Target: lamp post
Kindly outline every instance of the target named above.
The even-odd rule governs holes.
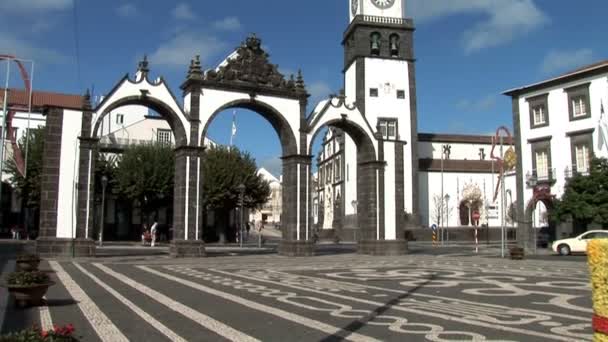
[[[240,219],[239,217],[240,222],[239,233],[239,237],[240,247],[243,247],[243,218],[244,198],[244,194],[246,189],[245,185],[241,183],[237,186],[237,190],[239,193]]]
[[[103,234],[105,223],[105,216],[104,212],[105,206],[105,196],[108,179],[106,175],[103,175],[101,179],[102,188],[102,192],[101,213],[101,220],[100,224],[99,241],[99,246],[102,247],[103,245]]]
[[[445,202],[445,216],[444,227],[449,227],[449,201],[450,197],[449,194],[445,194],[444,198]],[[447,241],[449,242],[449,230],[446,230],[445,235]]]

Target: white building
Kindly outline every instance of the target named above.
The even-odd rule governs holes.
[[[249,216],[249,221],[259,222],[261,221],[268,224],[280,224],[281,220],[282,204],[282,184],[280,178],[277,178],[264,168],[260,168],[257,173],[260,176],[269,183],[271,193],[267,202],[263,205],[261,209],[251,212]]]
[[[602,131],[600,122],[603,118],[603,131],[607,128],[604,108],[608,103],[608,61],[605,61],[586,66],[551,79],[509,90],[504,93],[512,98],[513,106],[513,120],[517,137],[518,167],[517,197],[523,199],[519,205],[520,212],[525,213],[524,221],[532,221],[534,226],[547,224],[545,211],[550,210],[552,199],[561,197],[568,179],[577,173],[588,173],[591,156],[608,157],[608,148],[600,137]],[[566,225],[561,226],[557,236],[579,233],[582,227],[575,224],[573,228]]]

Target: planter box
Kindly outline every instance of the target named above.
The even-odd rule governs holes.
[[[510,249],[510,256],[512,260],[520,260],[524,259],[524,249],[520,247],[514,247]]]
[[[54,282],[50,282],[46,284],[24,285],[6,285],[8,292],[14,296],[17,306],[22,308],[28,306],[36,306],[42,304],[42,299],[48,290],[49,287],[55,284]]]

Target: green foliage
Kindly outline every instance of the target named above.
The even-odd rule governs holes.
[[[9,175],[9,180],[16,189],[20,193],[26,207],[35,208],[39,208],[40,196],[40,190],[42,167],[44,148],[45,128],[30,129],[28,133],[29,137],[27,167],[26,178],[20,173],[13,158],[8,158],[6,167]],[[25,159],[26,143],[26,135],[18,141],[18,145],[22,152]]]
[[[590,171],[588,176],[577,175],[567,182],[562,198],[555,203],[555,207],[552,213],[552,217],[559,221],[563,221],[571,219],[581,222],[588,223],[596,222],[604,225],[608,225],[608,160],[604,158],[598,159],[596,158],[591,161]]]
[[[244,184],[246,189],[244,195],[244,206],[248,208],[258,208],[266,202],[271,193],[269,183],[257,174],[257,167],[254,159],[247,153],[234,148],[218,146],[208,149],[205,154],[205,160],[203,170],[204,179],[203,190],[204,205],[210,209],[224,209],[229,210],[237,207],[239,202],[239,193],[237,189],[239,184]]]
[[[40,257],[38,255],[34,254],[21,254],[16,257],[16,261],[19,262],[38,261],[40,261]]]
[[[48,274],[38,271],[34,271],[28,272],[23,271],[19,272],[14,272],[10,273],[7,279],[7,285],[24,286],[29,285],[48,284],[50,280]]]
[[[155,143],[136,145],[131,146],[125,150],[123,154],[116,160],[116,166],[111,183],[121,195],[128,199],[138,201],[145,205],[150,206],[160,202],[165,202],[173,196],[174,174],[175,165],[174,152],[170,145]]]

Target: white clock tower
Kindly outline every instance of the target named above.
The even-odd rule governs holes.
[[[405,18],[405,0],[349,0],[350,23],[343,36],[345,85],[345,95],[349,101],[354,102],[377,134],[381,146],[378,158],[385,161],[384,171],[380,178],[382,193],[378,195],[384,203],[384,212],[378,215],[384,220],[385,234],[384,238],[388,240],[402,238],[402,231],[408,223],[416,223],[418,215],[418,191],[417,116],[415,74],[415,63],[413,46],[414,26],[413,20]]]

